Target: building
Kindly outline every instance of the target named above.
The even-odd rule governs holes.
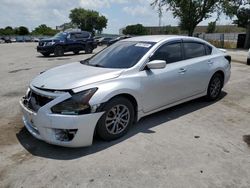
[[[178,26],[174,26],[168,25],[170,26],[160,26],[162,27],[156,26],[145,26],[148,31],[148,34],[152,35],[163,34],[187,34],[183,31],[181,31],[181,30]],[[215,31],[217,33],[243,33],[245,32],[245,28],[238,27],[237,25],[217,25]],[[207,27],[209,26],[197,26],[195,29],[194,34],[199,34],[208,32],[207,31]],[[122,35],[125,28],[121,28],[119,31],[119,34]]]

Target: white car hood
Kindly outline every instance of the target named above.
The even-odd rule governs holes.
[[[72,89],[90,84],[106,80],[118,77],[121,73],[122,73],[123,69],[113,69],[97,67],[90,66],[84,65],[79,62],[75,62],[77,63],[72,63],[50,69],[39,75],[31,82],[31,85],[38,88],[48,89],[55,90],[67,90]]]

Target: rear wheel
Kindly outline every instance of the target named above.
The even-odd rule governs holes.
[[[223,85],[223,78],[221,74],[217,73],[215,74],[214,74],[210,81],[207,91],[207,97],[206,95],[207,100],[212,101],[216,100],[220,96]]]
[[[56,46],[54,50],[54,54],[56,57],[63,56],[64,55],[64,51],[62,46]]]
[[[123,97],[118,97],[113,99],[106,104],[103,109],[105,112],[98,122],[97,127],[97,133],[102,139],[107,140],[107,141],[116,139],[121,137],[125,134],[126,134],[129,128],[132,124],[134,119],[134,108],[130,101],[127,99]]]
[[[45,57],[49,57],[50,55],[50,53],[43,53],[41,54]]]

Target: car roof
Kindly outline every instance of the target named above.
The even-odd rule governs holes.
[[[137,41],[150,42],[155,42],[157,43],[164,40],[173,39],[188,39],[186,40],[191,39],[189,40],[204,42],[203,40],[193,37],[184,36],[172,35],[147,35],[143,36],[134,37],[126,39],[122,40],[124,41],[135,41],[139,42]]]

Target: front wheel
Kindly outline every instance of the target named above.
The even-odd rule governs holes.
[[[223,78],[221,74],[217,73],[215,74],[214,74],[210,81],[208,86],[207,93],[206,97],[208,101],[212,101],[216,100],[220,96],[223,85]]]
[[[103,109],[105,112],[102,116],[98,122],[96,131],[100,138],[101,138],[108,141],[116,139],[121,137],[125,134],[126,134],[129,128],[132,124],[135,116],[134,115],[134,108],[130,101],[127,99],[123,97],[118,97],[113,99],[106,104]]]

